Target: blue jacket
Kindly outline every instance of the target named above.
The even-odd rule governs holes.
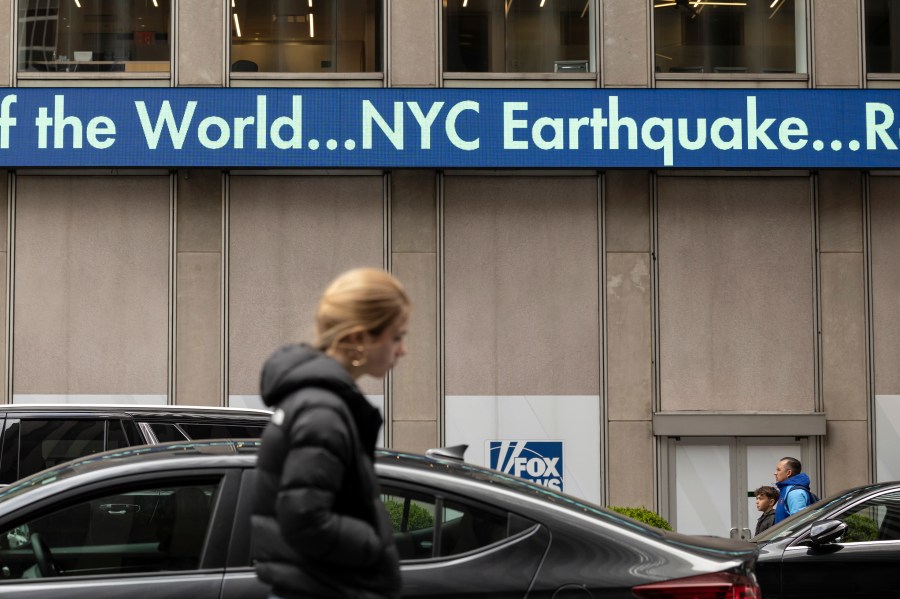
[[[780,492],[780,497],[776,503],[775,520],[776,524],[791,515],[801,510],[809,505],[811,501],[810,492],[810,479],[806,473],[802,472],[781,482],[777,482],[776,485]],[[802,490],[802,492],[793,492],[796,490]]]

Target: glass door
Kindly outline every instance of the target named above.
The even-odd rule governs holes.
[[[776,463],[785,456],[797,457],[803,464],[811,464],[807,438],[780,438],[719,437],[695,438],[684,437],[668,439],[670,521],[676,531],[683,533],[748,539],[752,537],[759,514],[755,508],[754,489],[764,485],[774,485],[774,471]]]

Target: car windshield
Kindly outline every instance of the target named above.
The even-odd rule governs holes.
[[[752,539],[756,543],[764,543],[794,536],[803,529],[806,524],[822,518],[825,513],[868,491],[868,488],[854,488],[829,497],[810,506],[794,514]]]

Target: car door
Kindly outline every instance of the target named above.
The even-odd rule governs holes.
[[[813,548],[802,538],[784,551],[781,573],[782,598],[844,599],[854,597],[883,597],[894,596],[900,588],[900,491],[888,490],[860,501],[835,516],[849,526],[840,541]]]
[[[226,471],[210,472],[203,471],[122,478],[63,493],[44,500],[0,521],[0,595],[20,596],[35,599],[65,597],[69,599],[116,597],[160,597],[200,599],[218,599],[221,591],[225,550],[230,532],[237,482]],[[226,526],[214,526],[217,518],[226,520]]]

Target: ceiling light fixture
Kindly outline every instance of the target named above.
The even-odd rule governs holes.
[[[81,8],[81,5],[79,0],[74,0],[76,7]]]
[[[541,0],[539,7],[542,8],[544,7],[545,3],[546,0]]]
[[[309,26],[309,32],[310,38],[314,38],[314,16],[311,12],[308,16]]]
[[[242,37],[239,21],[238,14],[236,13],[235,12],[234,17],[235,30],[238,37]]]
[[[699,5],[703,6],[707,5],[718,6],[747,6],[747,1],[736,2],[738,1],[718,1],[702,0],[698,0],[694,3],[694,7]]]
[[[660,8],[667,7],[676,6],[676,2],[662,2],[664,3],[656,4],[655,3],[654,8]]]
[[[467,7],[468,0],[463,0],[462,5],[463,8]]]
[[[157,0],[152,0],[153,2],[153,6],[157,8],[158,8],[158,4]]]

